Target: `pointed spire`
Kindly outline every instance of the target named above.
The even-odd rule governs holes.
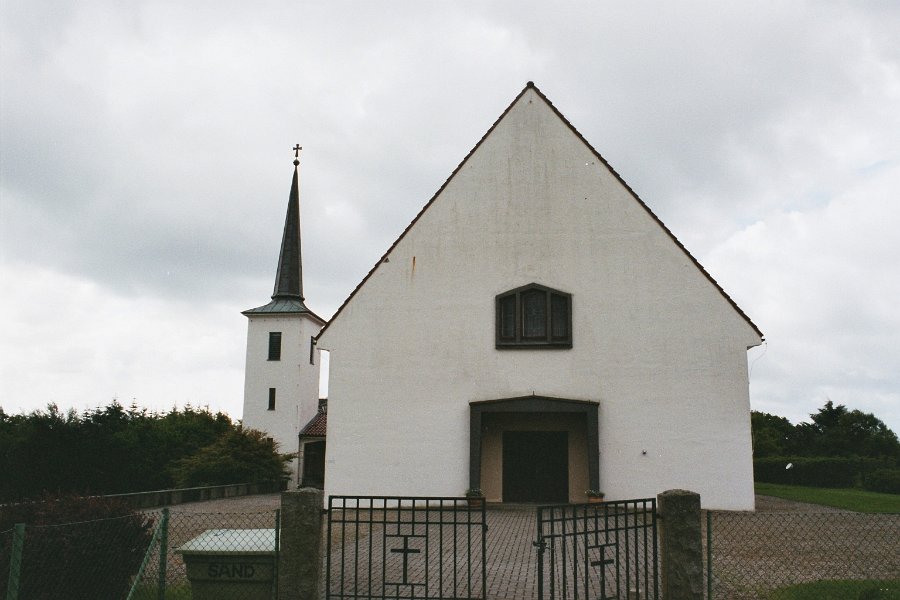
[[[299,205],[299,153],[302,149],[299,144],[294,147],[295,154],[293,178],[289,198],[274,290],[272,299],[295,299],[303,303],[301,245]]]
[[[323,325],[326,321],[311,311],[304,303],[302,280],[302,270],[299,201],[299,154],[302,149],[298,144],[292,149],[295,151],[293,179],[289,199],[274,289],[270,302],[265,305],[241,312],[248,317],[263,314],[289,314],[304,313]]]

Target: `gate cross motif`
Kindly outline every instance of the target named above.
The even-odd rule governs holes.
[[[389,552],[402,554],[403,565],[402,570],[402,584],[408,584],[408,562],[409,554],[417,554],[421,552],[419,549],[409,548],[408,544],[410,537],[423,537],[425,536],[407,535],[400,535],[403,539],[403,548],[392,548]]]

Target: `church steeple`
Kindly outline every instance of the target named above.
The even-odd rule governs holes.
[[[295,154],[293,178],[289,198],[274,290],[272,299],[298,299],[303,302],[301,241],[300,230],[299,205],[299,153],[302,149],[299,144],[294,147]]]
[[[243,418],[244,427],[263,431],[288,452],[298,449],[298,435],[302,426],[314,417],[318,406],[320,365],[314,339],[326,321],[305,306],[302,279],[301,243],[299,196],[299,156],[301,148],[294,146],[294,169],[281,243],[274,288],[268,304],[242,312],[248,318],[246,363],[244,383]],[[298,470],[300,466],[296,458],[289,463],[293,482],[300,484]],[[263,244],[274,250],[274,236]]]
[[[302,276],[302,267],[299,198],[299,154],[302,149],[299,144],[292,148],[295,152],[293,177],[289,198],[274,288],[271,302],[263,306],[245,311],[242,314],[267,313],[291,313],[306,312],[311,313],[304,303]]]

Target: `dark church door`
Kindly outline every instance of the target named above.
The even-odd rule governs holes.
[[[505,431],[503,435],[503,502],[533,502],[564,503],[568,502],[568,432],[544,431]]]
[[[325,467],[325,457],[326,441],[318,441],[305,444],[304,451],[302,477],[301,485],[304,487],[313,487],[322,488],[324,485]]]

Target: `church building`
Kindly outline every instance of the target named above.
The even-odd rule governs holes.
[[[245,423],[298,440],[324,447],[324,488],[327,495],[456,496],[477,490],[490,502],[586,502],[588,492],[602,492],[610,500],[648,497],[670,488],[686,488],[700,493],[705,508],[752,510],[754,506],[747,351],[763,341],[759,329],[649,208],[535,85],[529,82],[326,323],[306,308],[299,283],[281,282],[287,251],[284,247],[272,303],[246,312],[249,320]],[[326,448],[323,410],[316,412],[315,347],[330,352]],[[273,334],[283,335],[281,362],[261,359],[274,347]],[[264,407],[267,390],[275,398],[271,413]],[[292,394],[306,399],[281,406]],[[296,172],[290,202],[296,194]]]
[[[699,491],[705,506],[723,509],[754,508],[747,350],[762,343],[762,333],[629,186],[533,84],[527,85],[365,277],[318,335],[318,346],[330,352],[329,405],[325,487],[326,494],[455,496],[479,488],[489,502],[584,502],[586,490],[602,491],[608,499],[647,497],[672,487]]]

